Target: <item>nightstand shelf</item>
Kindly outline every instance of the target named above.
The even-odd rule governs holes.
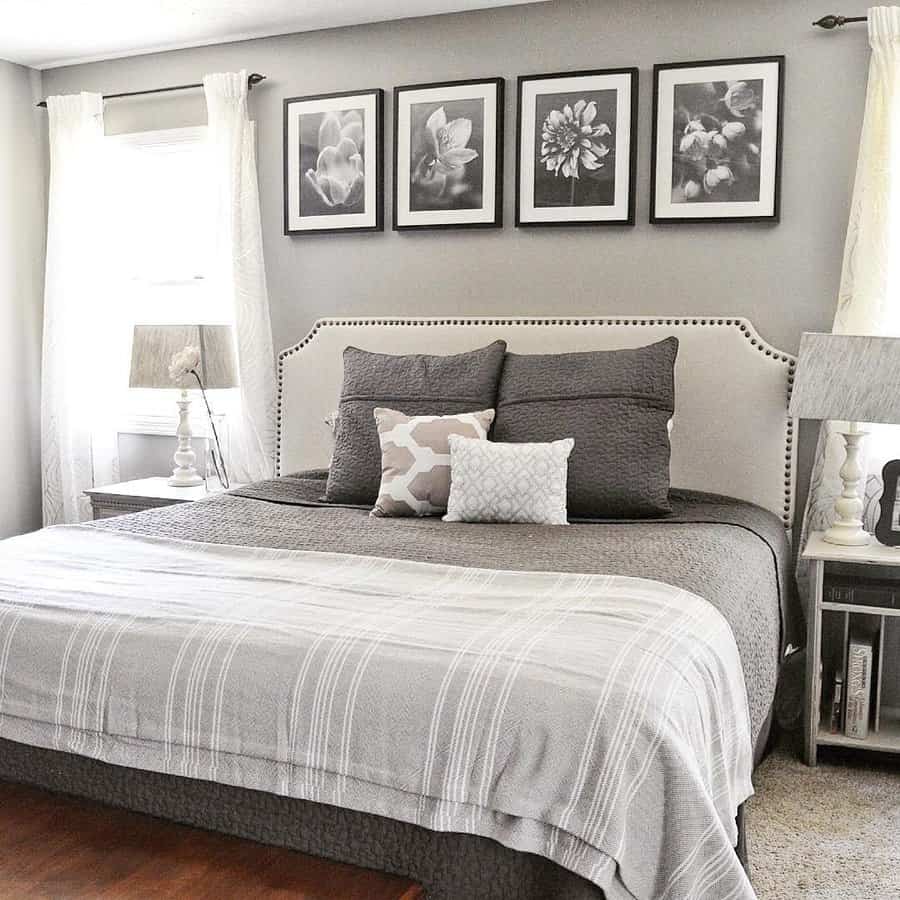
[[[882,707],[882,684],[885,624],[891,619],[900,617],[900,606],[885,606],[847,601],[824,600],[825,569],[828,562],[846,566],[900,570],[900,548],[886,547],[874,541],[866,547],[845,547],[824,542],[821,532],[810,535],[803,557],[810,563],[810,606],[808,618],[805,726],[805,755],[808,765],[816,765],[817,747],[826,746],[872,750],[900,755],[900,715],[896,709]],[[865,617],[871,624],[877,621],[878,641],[872,656],[877,656],[877,665],[873,665],[874,701],[871,713],[869,734],[863,739],[832,732],[822,721],[823,613],[842,617],[843,631],[842,652],[846,663],[846,649],[853,616]]]
[[[879,732],[871,731],[868,737],[864,739],[852,738],[840,733],[836,734],[830,732],[820,726],[816,738],[818,746],[830,746],[870,750],[894,753],[900,753],[900,720],[892,718],[881,722]]]

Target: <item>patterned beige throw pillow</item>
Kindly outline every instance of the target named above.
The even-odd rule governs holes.
[[[376,516],[423,516],[440,514],[446,510],[450,487],[449,439],[451,435],[463,436],[478,441],[485,441],[495,415],[494,409],[468,413],[439,416],[409,416],[391,409],[376,407],[374,412],[382,453],[382,474],[378,497],[371,515]]]
[[[500,443],[472,440],[454,435],[449,438],[451,459],[451,486],[445,522],[526,523],[556,525],[567,525],[567,477],[569,456],[574,446],[574,440],[569,438],[546,443]]]

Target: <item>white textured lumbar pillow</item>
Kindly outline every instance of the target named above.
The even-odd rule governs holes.
[[[567,524],[566,493],[569,456],[574,446],[574,440],[569,438],[546,443],[498,443],[451,435],[449,439],[451,472],[450,494],[445,522],[527,523],[561,525]]]

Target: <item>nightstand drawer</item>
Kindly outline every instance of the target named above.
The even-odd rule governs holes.
[[[219,491],[214,490],[210,491],[205,484],[188,487],[172,487],[164,476],[143,479],[95,488],[86,491],[91,500],[94,521],[142,511],[201,500]]]
[[[92,502],[93,519],[98,520],[144,511],[149,509],[160,508],[180,503],[186,501],[165,501],[129,502],[112,499],[102,498],[94,496]]]

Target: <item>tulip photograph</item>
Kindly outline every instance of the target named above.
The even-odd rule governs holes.
[[[764,57],[703,63],[678,63],[655,66],[651,222],[659,223],[690,221],[777,221],[779,213],[783,57]]]
[[[394,229],[481,227],[493,228],[502,226],[502,192],[503,78],[494,78],[401,86],[394,88]]]
[[[375,90],[285,100],[285,122],[284,145],[285,234],[295,234],[313,232],[359,230],[381,230],[383,226],[382,209],[381,159],[383,91]]]
[[[363,109],[335,110],[300,115],[300,154],[299,165],[303,175],[300,194],[300,216],[343,215],[363,212],[365,199],[365,114]]]

